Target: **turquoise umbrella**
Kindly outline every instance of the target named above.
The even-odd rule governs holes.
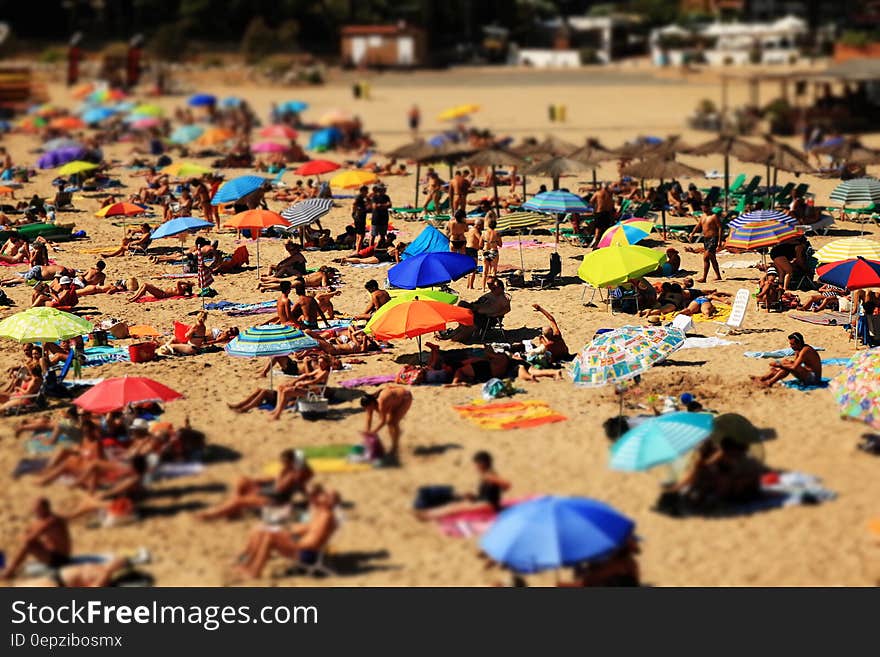
[[[306,350],[318,347],[318,342],[296,327],[276,324],[269,324],[252,327],[244,330],[225,347],[226,353],[232,356],[249,358],[260,357],[273,357],[287,355],[299,351]]]
[[[195,125],[183,125],[174,130],[169,139],[170,142],[175,144],[182,145],[187,144],[197,139],[203,134],[204,130],[201,126]]]
[[[670,463],[692,450],[708,437],[713,430],[714,418],[710,413],[674,412],[651,418],[624,434],[611,448],[610,466],[614,469],[628,471],[643,471],[658,465]]]

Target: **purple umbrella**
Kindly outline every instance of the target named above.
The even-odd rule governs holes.
[[[65,164],[72,161],[81,159],[86,155],[86,150],[80,147],[65,147],[48,152],[40,157],[37,164],[40,169],[54,168]]]

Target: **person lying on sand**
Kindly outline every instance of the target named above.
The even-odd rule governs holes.
[[[389,246],[384,246],[381,240],[377,244],[358,251],[356,256],[345,257],[334,260],[334,262],[345,264],[364,264],[399,263],[401,257],[407,246],[404,242]]]
[[[713,302],[724,302],[728,300],[729,295],[721,294],[717,294],[713,292],[695,290],[693,291],[685,291],[685,299],[691,298],[686,307],[680,311],[680,314],[690,316],[700,313],[706,318],[711,318],[717,313],[717,309]],[[692,292],[693,296],[688,293]]]
[[[379,350],[379,345],[370,336],[350,325],[346,333],[329,339],[325,339],[315,332],[310,330],[303,330],[306,334],[318,341],[319,348],[326,354],[334,356],[361,354]]]
[[[286,449],[280,453],[281,470],[275,478],[241,478],[237,483],[232,497],[216,506],[195,514],[198,519],[207,521],[223,518],[229,519],[239,517],[244,511],[255,510],[270,506],[281,506],[289,504],[297,492],[305,493],[305,487],[315,474],[307,463],[303,452],[299,450]]]
[[[37,578],[29,578],[20,582],[16,586],[47,588],[57,587],[70,588],[100,588],[112,586],[115,579],[130,569],[134,565],[129,558],[117,557],[105,563],[88,563],[64,566],[56,570],[49,576]]]
[[[823,310],[839,310],[839,298],[847,296],[847,291],[836,286],[827,284],[821,286],[817,292],[811,295],[801,302],[798,307],[799,310],[805,310],[810,309],[814,312],[819,312]]]
[[[156,299],[163,299],[175,297],[193,296],[193,283],[182,281],[178,281],[173,289],[161,289],[154,285],[147,283],[142,284],[132,297],[127,298],[128,303],[136,302],[148,293]]]
[[[290,282],[295,283],[300,280],[308,288],[325,287],[329,287],[338,279],[338,270],[332,267],[326,266],[322,266],[317,271],[303,275],[299,275]],[[275,291],[279,290],[282,282],[281,278],[273,276],[261,275],[258,288],[260,292]]]
[[[271,403],[275,405],[271,418],[275,420],[279,419],[288,403],[306,395],[317,386],[326,386],[331,370],[329,358],[324,357],[319,360],[318,371],[299,375],[288,381],[281,383],[276,390],[258,388],[238,403],[226,403],[229,408],[238,413],[244,413],[265,403]]]
[[[821,357],[812,346],[806,344],[801,333],[795,332],[788,336],[789,344],[795,353],[794,357],[771,362],[769,372],[761,377],[753,376],[752,379],[761,385],[769,388],[779,381],[791,375],[806,385],[816,385],[821,381],[822,373]]]
[[[51,568],[58,568],[69,563],[72,550],[72,543],[69,528],[66,520],[53,512],[49,499],[39,498],[34,505],[33,510],[34,519],[29,525],[21,539],[21,546],[10,557],[5,568],[0,575],[5,579],[12,579],[20,567],[29,556]]]
[[[503,494],[510,489],[511,483],[500,476],[494,468],[492,455],[486,451],[480,451],[473,455],[472,461],[477,471],[478,481],[475,493],[465,493],[449,503],[441,506],[425,510],[416,511],[416,515],[421,521],[434,520],[455,513],[459,513],[483,508],[488,504],[495,513],[501,512]]]
[[[283,532],[271,527],[260,526],[251,532],[246,547],[238,559],[238,568],[243,575],[255,578],[261,577],[264,568],[270,557],[276,552],[289,559],[295,559],[304,564],[314,564],[339,525],[335,513],[340,501],[339,494],[334,491],[319,490],[311,497],[307,522],[294,525],[289,532]]]

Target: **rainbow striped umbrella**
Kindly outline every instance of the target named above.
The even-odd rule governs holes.
[[[775,221],[786,224],[793,225],[797,225],[797,220],[786,213],[776,210],[755,210],[738,216],[730,222],[730,226],[736,228],[743,226],[749,223],[769,221]]]
[[[604,232],[599,242],[598,247],[605,247],[615,245],[623,246],[636,244],[642,240],[648,237],[655,227],[654,223],[643,219],[637,218],[626,220],[611,227]]]
[[[790,225],[773,220],[768,221],[761,221],[749,222],[741,226],[733,228],[726,242],[726,247],[747,250],[756,250],[771,247],[801,235],[801,231]]]
[[[880,430],[880,387],[876,384],[880,377],[880,347],[853,355],[843,372],[831,380],[830,389],[840,407],[841,416],[861,421]]]

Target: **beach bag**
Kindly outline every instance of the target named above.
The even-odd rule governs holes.
[[[454,501],[454,489],[452,486],[440,485],[421,486],[417,491],[413,506],[417,510],[424,510],[439,507]]]
[[[4,290],[0,290],[0,306],[10,306],[15,304],[7,295]]]
[[[326,416],[329,410],[329,401],[324,397],[320,396],[313,392],[309,392],[307,396],[297,401],[297,410],[304,419],[318,419]]]
[[[373,433],[363,433],[363,459],[367,461],[374,461],[383,459],[385,456],[385,451],[382,443],[377,434]]]
[[[395,383],[406,385],[417,385],[423,383],[425,379],[425,368],[414,365],[407,365],[400,370],[396,376]]]
[[[516,391],[512,383],[496,378],[492,378],[483,385],[482,390],[482,396],[484,400],[489,401],[506,396],[512,396]]]

